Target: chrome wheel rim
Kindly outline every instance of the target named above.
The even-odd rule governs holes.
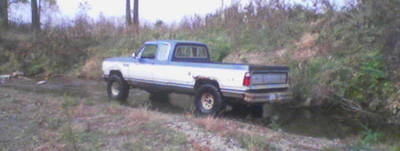
[[[214,98],[212,94],[210,93],[204,93],[201,98],[201,102],[204,109],[208,110],[212,109],[212,108],[214,104]]]
[[[118,83],[117,82],[113,82],[111,87],[111,91],[112,95],[116,96],[117,95],[119,94],[119,87],[120,87]]]

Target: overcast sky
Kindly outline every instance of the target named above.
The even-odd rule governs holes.
[[[139,0],[139,15],[140,21],[144,21],[153,23],[157,21],[157,20],[161,20],[167,23],[179,22],[183,17],[188,16],[192,16],[196,14],[203,16],[208,13],[215,12],[217,9],[222,7],[223,5],[228,6],[232,4],[232,2],[238,1],[242,4],[248,4],[249,0]],[[126,0],[57,0],[59,11],[58,16],[67,16],[72,20],[79,11],[79,7],[80,3],[87,2],[90,6],[89,15],[94,18],[98,17],[100,13],[107,17],[118,17],[123,18],[125,14],[125,4]],[[30,22],[30,7],[28,3],[24,6],[18,5],[13,5],[11,14],[10,15],[11,20]],[[303,1],[301,0],[288,0],[288,1],[300,3]],[[133,5],[133,0],[131,0],[131,4]],[[334,1],[336,0],[329,0]]]
[[[165,22],[170,23],[181,20],[185,16],[191,16],[195,14],[202,15],[213,12],[222,6],[222,2],[225,5],[231,5],[232,0],[139,0],[139,15],[140,20],[148,21],[153,23],[158,20],[161,20]],[[106,16],[111,17],[123,17],[125,14],[125,4],[126,0],[62,0],[58,0],[59,9],[62,14],[73,18],[79,10],[78,8],[80,3],[88,2],[91,7],[89,14],[90,16],[95,18],[99,16],[100,13],[102,13]],[[241,0],[241,3],[248,3],[249,0]],[[133,5],[133,0],[132,0],[131,4]]]

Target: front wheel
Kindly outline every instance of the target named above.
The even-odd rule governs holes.
[[[223,110],[224,106],[222,99],[222,97],[218,89],[213,85],[209,84],[204,84],[206,85],[203,85],[198,89],[196,94],[195,97],[195,104],[197,113],[201,115],[216,115],[220,113]]]
[[[108,95],[111,100],[124,101],[126,100],[129,94],[129,86],[127,82],[120,76],[116,75],[111,75],[107,82],[107,91]]]

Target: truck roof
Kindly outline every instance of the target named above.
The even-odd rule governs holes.
[[[156,40],[154,41],[146,41],[145,44],[154,44],[167,43],[173,46],[179,43],[180,44],[192,44],[205,45],[204,43],[191,41],[175,40]]]

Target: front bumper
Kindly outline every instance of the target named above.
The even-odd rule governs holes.
[[[267,93],[245,93],[244,96],[244,101],[251,103],[265,103],[282,102],[286,102],[292,100],[292,92],[271,92]]]

